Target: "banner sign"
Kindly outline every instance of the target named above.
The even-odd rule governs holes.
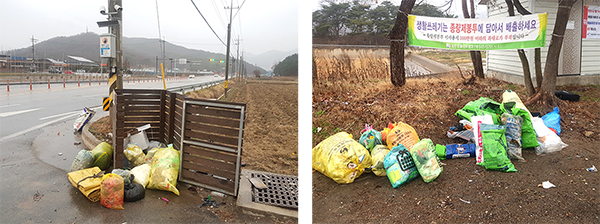
[[[583,15],[583,19],[582,38],[585,39],[600,39],[600,6],[591,6],[585,5],[584,8]]]
[[[477,19],[463,19],[431,17],[408,15],[408,29],[409,45],[414,46],[460,50],[497,50],[514,49],[535,48],[544,47],[546,35],[547,13],[499,18]]]

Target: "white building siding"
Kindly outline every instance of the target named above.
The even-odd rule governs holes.
[[[583,39],[582,42],[582,51],[581,70],[581,74],[591,75],[592,74],[600,74],[600,39]]]
[[[523,76],[523,70],[521,62],[518,55],[517,50],[495,50],[487,52],[487,68],[488,70]],[[488,8],[488,18],[499,18],[508,17],[507,5],[506,5],[505,1],[496,1]],[[530,68],[533,68],[533,51],[529,52],[528,50],[525,51],[529,60]],[[522,5],[527,8],[528,5],[530,4],[529,1],[521,1]],[[514,14],[519,15],[516,9]]]

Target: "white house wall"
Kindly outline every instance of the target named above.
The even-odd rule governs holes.
[[[488,71],[493,71],[511,74],[514,75],[523,76],[523,70],[521,62],[518,55],[517,50],[493,50],[487,52],[487,67]],[[497,18],[508,17],[507,5],[506,5],[505,1],[500,0],[496,0],[489,3],[488,14],[488,18]],[[528,58],[530,67],[530,72],[534,78],[534,62],[533,57],[534,55],[533,50],[526,49],[525,51]],[[524,7],[529,9],[530,1],[520,1]],[[518,13],[515,9],[515,14],[518,15]]]

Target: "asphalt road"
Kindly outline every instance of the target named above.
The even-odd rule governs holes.
[[[34,129],[38,129],[56,122],[70,118],[74,118],[86,107],[98,110],[102,110],[98,108],[102,103],[102,97],[108,96],[108,86],[105,81],[104,83],[92,82],[91,87],[88,82],[78,84],[74,83],[61,84],[52,84],[48,90],[48,84],[34,84],[31,91],[29,85],[14,85],[10,86],[10,91],[0,90],[0,142],[14,137]],[[184,78],[166,82],[167,88],[175,87],[224,79],[221,77],[205,76],[201,76],[193,79]],[[154,81],[156,82],[129,83],[125,82],[122,86],[126,89],[163,89],[163,82]]]
[[[205,209],[197,209],[200,198],[190,196],[184,185],[178,187],[183,194],[179,197],[170,192],[153,190],[146,192],[146,198],[140,201],[125,204],[125,210],[109,210],[96,203],[91,202],[70,184],[66,176],[76,152],[84,148],[83,144],[73,144],[81,141],[80,134],[72,132],[73,122],[84,106],[92,108],[101,105],[101,97],[108,94],[107,84],[77,87],[76,83],[63,88],[61,84],[48,90],[46,85],[35,86],[31,91],[28,85],[23,88],[11,88],[10,92],[0,92],[0,212],[0,223],[180,223],[207,223],[222,222],[216,215]],[[167,82],[167,88],[222,79],[218,77],[198,77],[194,79],[187,79]],[[124,84],[124,88],[147,88],[162,89],[162,82],[136,83]],[[167,197],[170,201],[167,206],[159,197]],[[99,110],[96,119],[107,113]]]

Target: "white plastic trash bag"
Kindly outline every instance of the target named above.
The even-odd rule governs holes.
[[[537,117],[532,117],[532,123],[533,127],[536,133],[537,139],[540,145],[534,149],[537,155],[548,153],[558,152],[568,145],[563,142],[559,136],[548,128],[544,123],[542,119]]]
[[[145,188],[149,181],[149,178],[151,166],[147,164],[142,164],[144,165],[137,166],[133,168],[130,172],[130,173],[134,175],[134,179],[133,182],[136,183],[140,184]]]

